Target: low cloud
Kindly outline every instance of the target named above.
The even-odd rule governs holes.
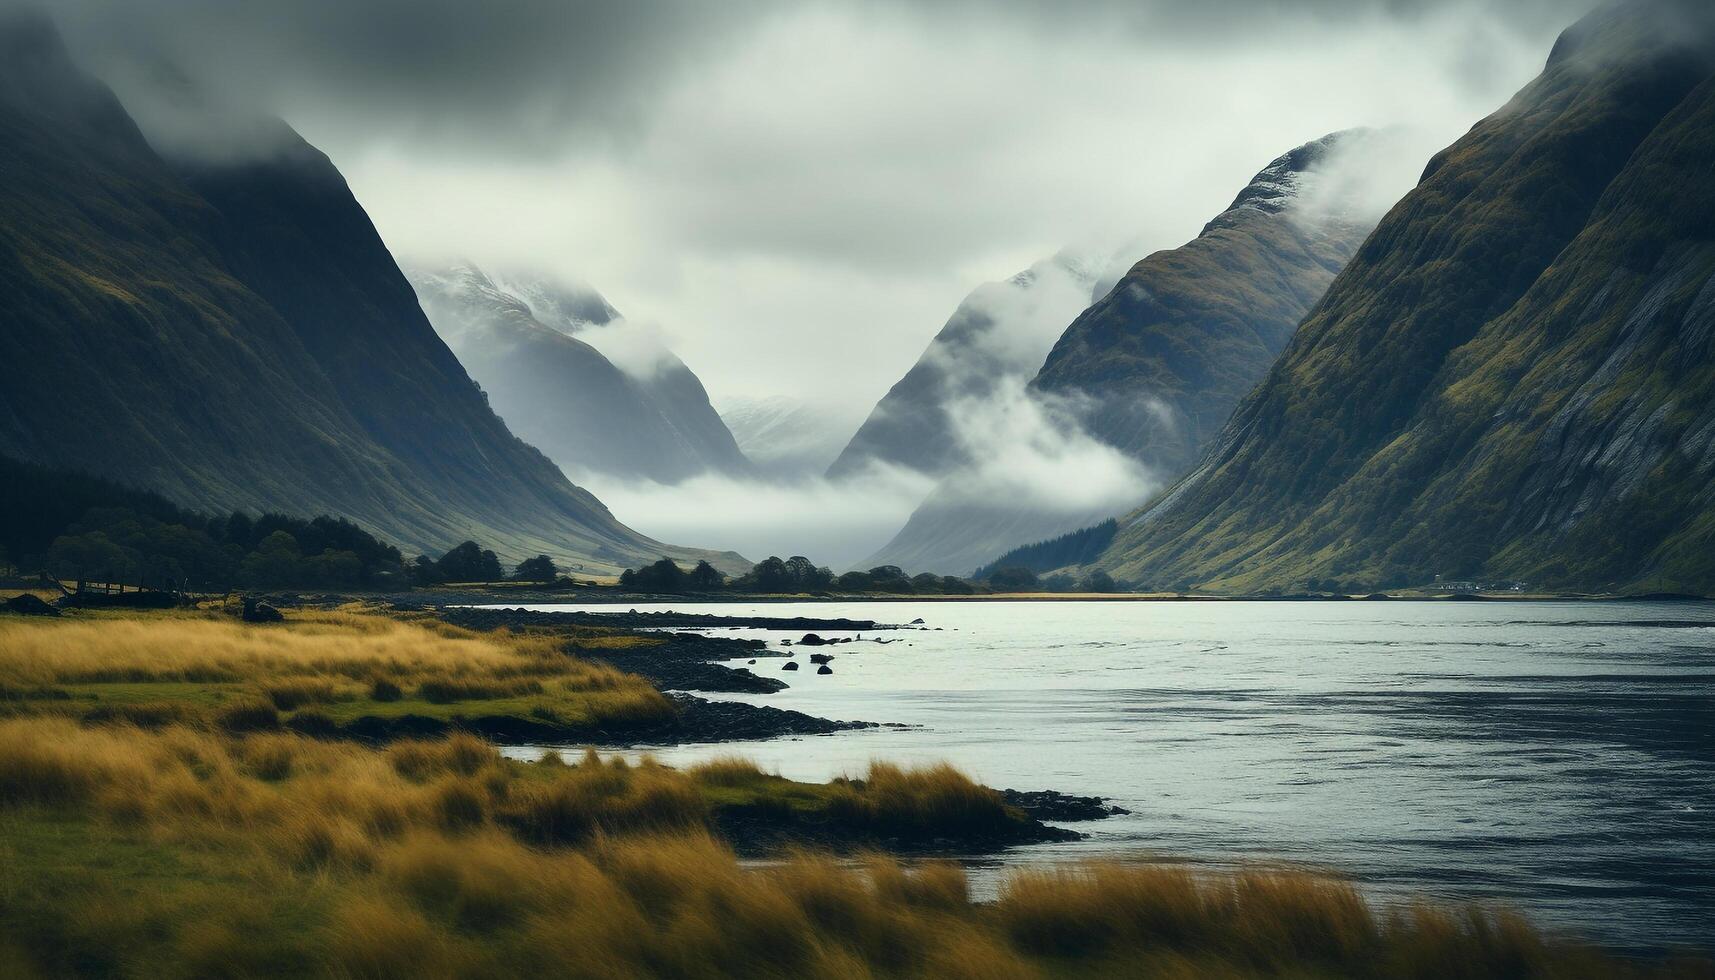
[[[620,317],[603,324],[586,325],[576,333],[576,337],[592,346],[624,373],[640,381],[652,381],[664,371],[681,366],[682,362],[673,354],[667,333],[657,324]]]
[[[1447,143],[1447,133],[1415,125],[1395,125],[1366,129],[1348,134],[1327,157],[1309,171],[1307,183],[1292,203],[1291,212],[1309,222],[1343,221],[1366,226],[1374,225],[1419,181],[1429,159]]]
[[[1119,512],[1147,497],[1159,483],[1146,466],[1084,432],[1078,421],[1082,411],[1077,399],[1028,392],[1024,377],[1010,377],[986,398],[958,402],[951,407],[959,438],[973,462],[944,479],[936,494],[938,500],[993,505],[997,503],[1050,513]]]
[[[931,482],[914,472],[874,466],[858,476],[836,483],[818,478],[789,482],[750,481],[705,474],[674,485],[596,477],[585,478],[581,484],[599,496],[621,522],[662,541],[695,542],[700,547],[736,551],[754,561],[772,555],[803,555],[820,564],[843,570],[873,551],[897,530],[930,490]]]
[[[952,394],[981,391],[1012,374],[1034,374],[1069,323],[1089,305],[1099,262],[1070,251],[1037,263],[1012,279],[984,284],[972,292],[962,305],[963,324],[951,337],[931,343],[923,358],[941,371]]]

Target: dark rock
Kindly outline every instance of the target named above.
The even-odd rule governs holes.
[[[788,685],[777,679],[760,677],[746,667],[726,667],[722,662],[754,657],[764,645],[762,641],[707,637],[689,633],[677,633],[660,645],[621,649],[584,649],[574,641],[568,644],[567,651],[582,657],[604,661],[618,668],[644,677],[663,690],[769,694],[783,689]]]
[[[789,661],[783,665],[782,670],[785,671],[797,671],[799,667],[798,663],[794,661]]]
[[[685,742],[745,741],[788,736],[817,735],[880,727],[873,722],[828,720],[792,710],[732,701],[711,701],[689,695],[668,694],[678,708],[678,715],[672,730],[644,738],[631,737],[631,743],[670,744]]]
[[[443,617],[457,625],[478,629],[529,626],[598,626],[623,628],[682,629],[753,628],[787,631],[814,630],[852,632],[894,629],[899,627],[874,621],[832,618],[824,619],[800,617],[731,616],[698,613],[618,611],[601,613],[581,611],[553,612],[508,608],[500,609],[453,608],[444,610]],[[460,601],[472,601],[466,597]]]
[[[1096,820],[1129,813],[1126,809],[1110,804],[1102,798],[1070,795],[1051,790],[1035,791],[1021,791],[1005,789],[1000,791],[1004,801],[1036,819],[1069,822]]]
[[[824,675],[833,673],[830,667],[824,664],[818,668],[817,673]]]
[[[29,593],[25,593],[6,599],[5,606],[7,611],[21,615],[42,616],[60,616],[60,611],[37,596]]]
[[[825,645],[831,642],[815,633],[805,633],[798,642],[800,645],[815,646]]]
[[[244,597],[241,617],[245,622],[258,623],[270,623],[283,621],[284,617],[280,611],[269,603],[250,597]]]
[[[825,664],[830,662],[835,658],[830,654],[821,654],[820,653],[810,655],[810,662],[817,664]]]

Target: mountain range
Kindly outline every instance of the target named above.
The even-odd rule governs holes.
[[[1010,485],[1009,470],[1043,465],[1040,460],[1016,461],[1021,449],[1005,442],[985,448],[987,457],[948,471],[930,496],[872,562],[964,575],[1016,545],[1060,535],[1127,510],[1191,466],[1241,398],[1266,372],[1300,320],[1356,249],[1376,218],[1354,202],[1352,180],[1329,172],[1335,157],[1365,159],[1376,135],[1360,130],[1331,134],[1291,150],[1267,164],[1191,242],[1138,260],[1105,294],[1071,320],[1037,366],[1020,398],[1027,398],[1062,444],[1091,440],[1111,451],[1053,455],[1054,489],[1032,495]],[[1092,493],[1103,482],[1093,470],[1104,466],[1128,483],[1117,492]]]
[[[547,458],[509,432],[420,310],[411,288],[333,163],[281,123],[272,122],[268,152],[204,158],[159,153],[113,93],[75,65],[46,17],[11,12],[0,19],[0,388],[0,453],[162,492],[182,505],[214,511],[243,509],[343,515],[407,548],[436,552],[473,537],[511,559],[542,551],[590,571],[610,571],[669,553],[689,559],[702,553],[666,547],[621,525],[598,499],[570,483]]]
[[[1099,566],[1149,586],[1191,585],[1224,590],[1301,589],[1313,577],[1373,587],[1479,577],[1556,589],[1711,591],[1715,576],[1715,183],[1715,11],[1703,3],[1640,0],[1603,6],[1562,34],[1537,79],[1429,162],[1418,185],[1391,210],[1299,327],[1280,359],[1234,414],[1195,469],[1155,503],[1127,517]]]

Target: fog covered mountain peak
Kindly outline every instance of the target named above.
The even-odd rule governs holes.
[[[430,320],[511,427],[566,471],[585,479],[598,476],[675,483],[707,471],[747,476],[753,469],[712,407],[699,378],[646,327],[625,321],[597,291],[569,280],[513,273],[492,275],[465,259],[445,266],[413,268],[408,275]]]

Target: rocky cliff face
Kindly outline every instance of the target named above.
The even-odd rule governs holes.
[[[345,515],[407,548],[436,551],[473,536],[510,557],[543,551],[599,571],[638,562],[664,547],[624,527],[592,496],[569,483],[543,456],[508,432],[426,319],[367,217],[327,158],[279,124],[277,147],[264,156],[213,163],[163,158],[108,89],[76,68],[44,18],[13,14],[0,21],[0,349],[0,453],[160,490],[185,506]]]
[[[619,366],[586,340],[623,329],[616,311],[592,289],[557,287],[542,278],[513,276],[497,281],[470,263],[446,268],[412,271],[410,278],[431,322],[486,393],[493,408],[519,436],[540,449],[575,479],[596,476],[645,479],[672,484],[705,472],[746,477],[754,472],[693,372],[663,347]]]
[[[1514,579],[1554,588],[1715,590],[1715,520],[1709,476],[1715,465],[1715,366],[1709,346],[1715,306],[1715,15],[1706,5],[1676,0],[1642,0],[1603,7],[1563,34],[1540,77],[1430,162],[1419,185],[1389,214],[1305,322],[1267,379],[1237,412],[1199,467],[1153,507],[1130,517],[1101,565],[1146,582],[1186,581],[1227,588],[1300,587],[1308,576],[1374,584],[1428,582],[1436,575]]]
[[[897,535],[870,561],[963,575],[1013,547],[1064,534],[1123,512],[1190,467],[1245,393],[1264,375],[1302,317],[1357,248],[1376,218],[1354,203],[1350,187],[1327,169],[1337,155],[1362,159],[1370,133],[1335,133],[1294,149],[1271,162],[1190,243],[1142,258],[1104,295],[1069,323],[1023,394],[1043,423],[1028,434],[1042,440],[1051,432],[1068,446],[1094,441],[1077,453],[1024,453],[1005,443],[986,448],[985,459],[962,458]],[[1054,469],[1058,486],[1024,490],[1010,479],[1009,468]],[[1111,493],[1091,492],[1117,478],[1129,481]]]

